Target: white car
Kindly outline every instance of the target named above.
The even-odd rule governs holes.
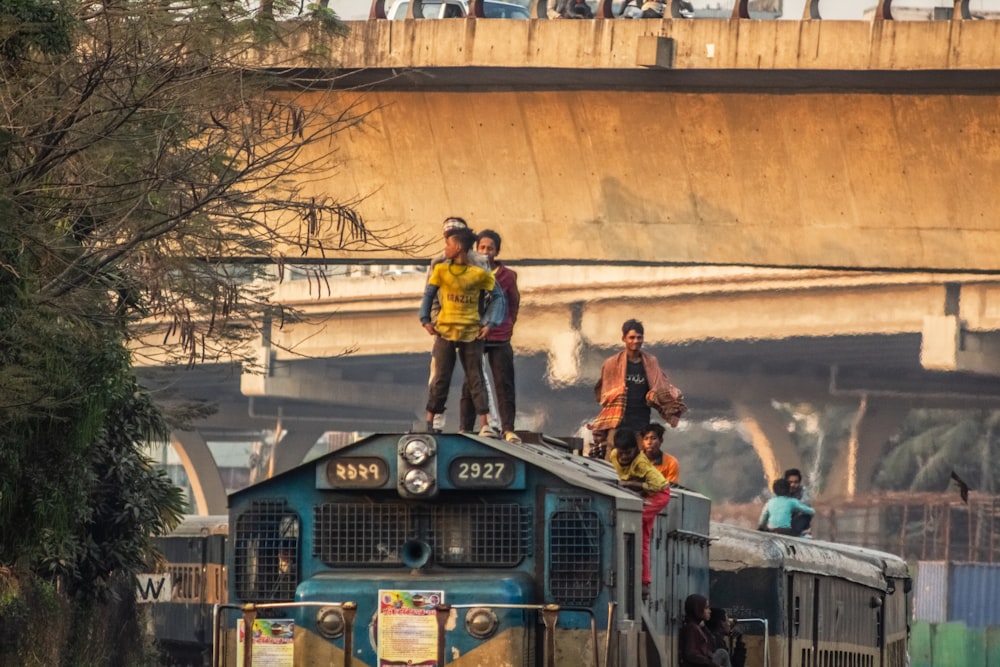
[[[468,14],[469,4],[468,0],[423,0],[422,5],[422,18],[428,19],[445,18],[465,18]],[[484,8],[485,18],[530,19],[530,14],[528,8],[514,3],[497,0],[484,0]],[[408,11],[409,0],[395,0],[386,12],[386,18],[391,19],[405,19]]]

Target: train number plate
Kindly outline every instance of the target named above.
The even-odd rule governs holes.
[[[326,474],[327,480],[332,488],[378,488],[384,485],[389,475],[388,465],[384,460],[378,457],[342,457],[330,461],[327,465]]]
[[[456,488],[504,488],[510,486],[515,480],[515,460],[499,457],[458,457],[451,462],[449,469],[449,479]]]

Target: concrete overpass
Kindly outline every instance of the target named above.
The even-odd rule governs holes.
[[[263,54],[262,63],[315,87],[332,85],[334,90],[306,95],[303,103],[323,108],[353,104],[366,120],[342,133],[335,145],[317,147],[313,158],[336,152],[341,166],[305,189],[361,198],[360,210],[376,228],[411,228],[432,236],[444,214],[463,214],[480,227],[502,228],[510,239],[507,257],[570,261],[926,269],[998,271],[1000,150],[996,138],[1000,133],[1000,21],[653,20],[529,21],[468,19],[353,22],[347,39],[310,44],[305,34],[286,51]],[[329,48],[328,70],[291,56],[307,46]]]
[[[847,492],[864,488],[881,446],[906,409],[923,405],[995,405],[1000,393],[996,379],[1000,249],[1000,21],[965,21],[958,1],[954,22],[895,22],[884,0],[873,23],[817,20],[810,1],[803,21],[711,20],[605,20],[583,21],[423,20],[354,22],[343,41],[291,34],[288,50],[258,54],[252,64],[282,72],[292,90],[309,83],[302,103],[315,110],[352,108],[365,118],[302,159],[337,157],[338,166],[303,186],[304,191],[360,199],[359,210],[374,229],[415,231],[433,240],[445,215],[456,214],[505,234],[504,257],[523,267],[527,301],[517,337],[520,405],[546,409],[522,418],[550,432],[564,432],[593,415],[587,385],[618,338],[618,323],[636,314],[647,322],[651,348],[662,357],[698,412],[734,409],[745,418],[768,472],[798,459],[769,406],[771,400],[849,401],[863,407],[853,442],[853,473],[827,486]],[[221,413],[174,439],[197,486],[196,501],[202,511],[221,511],[226,497],[205,443],[216,428],[288,429],[275,468],[293,465],[324,430],[406,428],[423,402],[428,343],[412,320],[422,276],[377,281],[316,300],[286,285],[280,295],[322,321],[273,330],[261,357],[268,374],[242,376],[227,369],[199,368],[175,383],[189,395],[218,399]],[[772,267],[750,276],[738,268],[668,275],[666,266],[713,265]],[[306,46],[329,51],[321,62],[295,58]],[[357,261],[328,253],[302,261]],[[365,259],[386,263],[402,258],[373,252]],[[785,275],[781,267],[811,270]]]
[[[996,407],[1000,399],[1000,278],[969,274],[877,273],[809,270],[727,268],[528,266],[519,269],[522,297],[521,323],[515,335],[520,427],[570,435],[597,413],[591,392],[601,361],[620,346],[620,322],[638,316],[647,327],[647,347],[656,353],[688,396],[693,420],[726,413],[744,421],[768,475],[801,463],[799,454],[771,401],[852,405],[859,410],[852,450],[855,463],[838,468],[844,477],[826,482],[832,494],[867,490],[884,446],[910,408],[922,407]],[[206,367],[171,375],[182,395],[217,401],[220,413],[199,423],[196,431],[173,434],[207,510],[225,501],[206,443],[221,433],[269,429],[288,432],[276,451],[275,471],[297,464],[324,431],[407,429],[420,421],[426,394],[429,340],[415,316],[425,277],[423,273],[338,278],[320,295],[315,281],[297,280],[282,284],[275,298],[302,311],[305,321],[274,326],[260,344],[261,372],[238,373]]]

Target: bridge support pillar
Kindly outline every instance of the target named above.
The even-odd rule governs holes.
[[[200,515],[225,514],[227,510],[227,502],[225,488],[217,466],[205,439],[200,433],[193,431],[172,431],[171,442],[179,456],[191,486],[196,513]]]
[[[733,402],[736,413],[747,429],[751,437],[751,444],[760,458],[769,486],[776,479],[782,476],[785,469],[792,468],[801,468],[801,457],[789,433],[787,423],[772,406],[769,401],[741,401]]]
[[[910,409],[904,401],[872,398],[864,394],[860,400],[857,413],[852,424],[851,433],[845,454],[838,465],[832,470],[825,486],[825,492],[830,495],[852,497],[858,493],[872,490],[874,473],[882,457],[888,440],[898,429]]]
[[[956,315],[944,315],[940,316],[925,316],[921,344],[921,363],[924,368],[929,370],[953,372],[958,371],[992,375],[1000,375],[1000,336],[995,332],[983,332],[967,331],[961,318]]]

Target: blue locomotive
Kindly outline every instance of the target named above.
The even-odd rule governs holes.
[[[676,640],[687,595],[708,592],[714,606],[725,606],[740,622],[748,651],[746,667],[904,667],[910,592],[906,563],[890,554],[763,533],[711,523],[709,499],[688,490],[674,488],[668,508],[658,516],[650,546],[653,583],[648,600],[641,597],[641,497],[620,487],[611,465],[574,454],[559,441],[538,436],[532,444],[516,445],[471,434],[376,434],[230,496],[229,537],[225,546],[229,602],[214,607],[214,665],[355,666],[663,667],[677,665]]]
[[[249,651],[292,652],[295,665],[518,665],[672,665],[681,602],[690,593],[708,590],[709,502],[703,495],[678,490],[656,525],[651,545],[651,563],[655,576],[649,600],[641,600],[641,497],[619,487],[613,469],[604,462],[586,459],[552,443],[516,445],[468,434],[412,434],[375,435],[230,496],[230,553],[229,590],[233,609],[255,604],[244,629],[256,618],[256,643]],[[219,643],[224,656],[244,655],[250,642],[245,631],[233,629],[244,613],[229,611]],[[284,649],[276,648],[265,630],[276,622],[281,633],[294,628]]]

